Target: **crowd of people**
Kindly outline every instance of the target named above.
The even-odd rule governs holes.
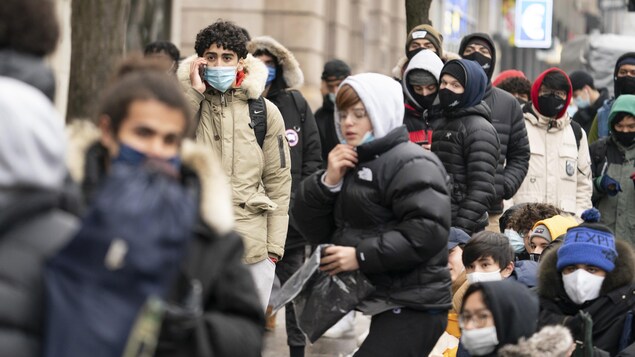
[[[309,248],[325,243],[319,269],[330,276],[359,270],[375,288],[354,310],[371,317],[371,323],[353,356],[635,356],[635,53],[626,53],[615,61],[614,92],[595,87],[593,78],[583,70],[569,73],[549,67],[532,82],[517,68],[496,73],[496,44],[487,33],[474,33],[463,37],[457,54],[444,50],[442,34],[428,24],[417,26],[407,35],[404,54],[390,75],[352,72],[350,66],[337,58],[326,63],[321,77],[323,105],[314,113],[301,91],[304,75],[294,54],[274,37],[252,36],[238,24],[220,19],[198,31],[192,56],[184,58],[171,42],[151,42],[142,55],[125,58],[104,88],[94,120],[74,120],[65,125],[53,107],[54,76],[42,59],[54,50],[59,30],[55,21],[40,21],[42,13],[53,13],[52,1],[6,0],[0,7],[5,29],[0,36],[0,356],[259,356],[277,281],[283,284],[302,266]],[[285,308],[287,341],[290,357],[304,356],[307,342],[290,302]],[[28,29],[10,15],[17,10],[33,22]]]

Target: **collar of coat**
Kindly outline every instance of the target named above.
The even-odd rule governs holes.
[[[248,99],[256,99],[261,96],[265,88],[266,80],[268,76],[268,71],[263,62],[249,54],[248,54],[244,61],[244,67],[245,77],[240,85],[236,90],[244,93]],[[191,88],[190,75],[190,63],[199,56],[196,55],[192,55],[181,62],[177,71],[177,77],[182,86],[186,89]]]
[[[533,125],[542,128],[548,131],[558,131],[563,129],[570,124],[571,118],[566,112],[562,117],[554,119],[545,117],[538,112],[536,108],[533,104],[526,104],[531,105],[530,110],[524,112],[525,119],[529,121]]]
[[[220,162],[216,155],[204,147],[186,138],[182,144],[180,156],[182,163],[193,171],[199,177],[201,189],[200,206],[202,220],[221,235],[228,233],[233,229],[234,220],[231,193],[229,181],[222,168]],[[101,134],[99,129],[93,124],[86,120],[76,120],[66,128],[66,132],[68,140],[67,153],[67,166],[74,181],[80,183],[84,180],[84,170],[86,163],[86,154],[89,148],[99,140]]]
[[[615,269],[611,272],[607,274],[602,286],[600,295],[603,296],[619,288],[635,283],[635,257],[632,249],[628,243],[617,239],[615,242],[618,256],[615,262]],[[538,294],[542,297],[551,300],[566,297],[561,273],[556,270],[557,258],[557,248],[555,247],[542,256],[539,268],[538,283]]]

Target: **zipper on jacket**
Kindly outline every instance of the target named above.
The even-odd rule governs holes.
[[[284,139],[282,135],[278,135],[278,147],[279,151],[281,168],[286,168],[286,159],[284,153]]]

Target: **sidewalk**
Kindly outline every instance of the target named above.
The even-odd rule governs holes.
[[[367,330],[370,324],[370,318],[359,313],[356,313],[355,322],[355,337],[338,339],[324,338],[319,339],[312,346],[307,342],[305,357],[332,357],[334,356],[341,357],[349,355],[357,348],[357,337]],[[265,333],[264,346],[262,357],[289,357],[289,351],[286,342],[286,332],[285,327],[284,308],[277,313],[277,325],[274,331],[268,331]]]

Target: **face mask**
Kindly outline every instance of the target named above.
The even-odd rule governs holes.
[[[461,103],[461,100],[464,94],[457,94],[452,91],[445,88],[438,91],[440,105],[443,109],[447,110],[451,110],[458,107]]]
[[[614,136],[617,141],[621,143],[624,147],[629,147],[634,144],[635,144],[635,132],[623,132],[613,131],[612,135]]]
[[[327,95],[328,100],[329,100],[334,103],[335,103],[336,93],[331,93],[330,91]]]
[[[620,95],[623,94],[635,94],[635,77],[625,76],[621,77],[617,77],[615,80],[615,91],[619,93]]]
[[[268,72],[268,76],[266,82],[266,86],[269,86],[273,81],[276,77],[277,70],[276,67],[273,67],[267,66]]]
[[[476,62],[483,68],[484,72],[488,75],[488,78],[492,76],[490,73],[492,68],[491,61],[492,63],[492,59],[486,56],[479,52],[474,52],[462,58]]]
[[[375,138],[371,131],[368,131],[364,136],[358,145],[359,146],[360,146],[369,142],[373,141]]]
[[[497,338],[496,327],[494,326],[468,330],[464,328],[461,332],[461,336],[460,340],[464,347],[466,348],[470,355],[477,356],[481,356],[486,355],[494,351],[499,342]]]
[[[578,305],[580,305],[587,301],[593,300],[599,297],[602,284],[605,278],[603,277],[592,274],[583,269],[577,269],[577,270],[567,275],[563,274],[562,276],[565,290],[571,300]]]
[[[538,111],[544,116],[550,118],[555,118],[562,109],[564,108],[566,100],[559,97],[555,95],[549,95],[545,96],[539,96],[538,101]]]
[[[504,234],[509,240],[513,248],[516,253],[520,253],[524,251],[525,249],[524,241],[522,237],[521,237],[519,233],[512,229],[505,229]]]
[[[529,255],[530,259],[528,259],[532,261],[539,262],[540,260],[541,254],[534,253],[530,253]]]
[[[149,158],[147,155],[125,144],[121,143],[119,147],[119,152],[117,156],[112,160],[113,164],[124,164],[132,166],[140,166],[147,162]],[[180,167],[180,160],[178,156],[165,160],[168,164],[178,171]]]
[[[469,284],[473,284],[479,282],[498,281],[502,280],[502,277],[500,273],[500,269],[495,271],[489,272],[478,272],[468,273],[467,276],[467,280]]]
[[[435,99],[437,94],[435,93],[427,95],[420,95],[416,93],[412,93],[413,99],[424,109],[429,109],[432,105]]]
[[[223,93],[229,89],[236,79],[236,67],[207,67],[205,71],[204,80],[214,88]]]
[[[584,109],[589,107],[591,103],[590,102],[590,98],[587,94],[587,98],[585,99],[583,99],[581,95],[573,99],[576,106],[580,109]]]
[[[420,47],[418,48],[407,52],[406,57],[407,55],[408,60],[411,60],[414,56],[426,48],[422,47]]]

